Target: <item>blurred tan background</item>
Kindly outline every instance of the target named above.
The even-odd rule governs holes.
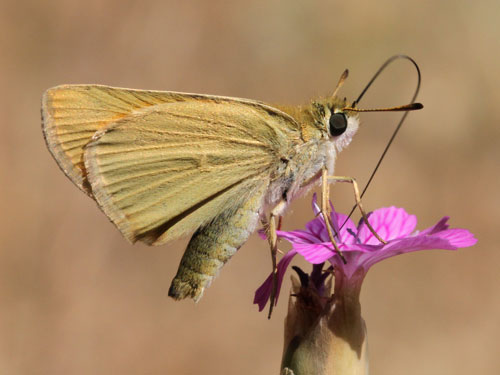
[[[421,230],[450,214],[452,226],[469,228],[480,239],[476,247],[453,252],[422,252],[391,259],[374,267],[367,276],[362,294],[363,313],[368,326],[372,374],[500,374],[500,254],[498,242],[500,212],[499,180],[500,98],[500,32],[498,28],[499,1],[436,1],[404,2],[389,0],[362,3],[339,1],[98,1],[0,1],[0,374],[277,374],[282,352],[282,331],[289,281],[271,321],[252,304],[253,293],[271,269],[267,245],[254,235],[212,284],[199,304],[172,301],[166,293],[188,239],[160,247],[130,246],[88,197],[81,193],[60,171],[45,147],[40,127],[40,97],[46,88],[63,83],[96,83],[135,88],[183,91],[253,98],[272,103],[301,103],[330,92],[345,67],[351,72],[342,94],[354,99],[383,61],[395,53],[406,53],[418,60],[424,77],[420,99],[426,109],[410,115],[364,201],[368,209],[397,204],[418,216]],[[365,182],[397,122],[399,114],[365,114],[362,129],[338,161],[337,174],[352,175]],[[399,105],[409,102],[417,79],[409,63],[402,61],[389,68],[362,100],[363,107]],[[285,219],[285,229],[297,229],[311,218],[309,195],[294,203]],[[346,211],[353,205],[350,186],[335,186],[332,196],[339,209]]]

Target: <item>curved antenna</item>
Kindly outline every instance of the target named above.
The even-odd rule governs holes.
[[[411,100],[411,104],[414,104],[420,90],[421,82],[421,73],[418,64],[410,57],[406,55],[395,55],[390,58],[380,67],[358,97],[353,103],[350,107],[355,107],[359,102],[370,87],[379,75],[384,71],[386,67],[394,61],[398,59],[405,59],[410,61],[414,66],[417,72],[418,79],[417,82],[417,86],[413,96]],[[381,164],[383,160],[401,127],[407,116],[409,112],[405,112],[401,118],[390,139],[380,157],[371,175],[361,193],[360,198],[362,198],[366,192]],[[349,219],[352,215],[357,205],[355,205],[352,209],[348,216]],[[341,227],[345,226],[347,219],[346,220]]]
[[[371,86],[373,83],[389,64],[398,59],[404,59],[408,60],[413,64],[417,71],[418,79],[417,87],[414,95],[411,102],[414,102],[419,92],[421,83],[421,75],[419,67],[417,63],[409,56],[400,54],[401,55],[395,55],[389,58],[378,70],[362,91],[358,97],[353,103],[350,107],[355,107],[360,101],[366,92]]]

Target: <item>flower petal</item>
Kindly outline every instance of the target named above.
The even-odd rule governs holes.
[[[324,243],[308,244],[294,244],[292,248],[304,257],[307,262],[314,264],[319,264],[324,262],[330,258],[335,255],[333,247],[329,241]]]
[[[307,231],[301,230],[297,230],[293,231],[277,231],[277,235],[279,238],[283,238],[292,243],[309,243],[309,244],[318,242],[318,238]]]
[[[318,194],[314,193],[312,199],[312,207],[315,218],[316,217],[320,214],[321,210],[317,202],[317,195]]]
[[[449,228],[449,226],[447,223],[449,219],[450,218],[445,216],[440,220],[435,225],[424,230],[419,233],[422,234],[432,234],[440,232]]]
[[[339,234],[337,237],[339,243],[348,244],[352,244],[357,243],[358,239],[357,238],[357,228],[353,221],[346,215],[342,214],[332,211],[331,216],[332,216],[332,220],[335,224],[335,229]]]
[[[267,303],[271,295],[273,280],[273,274],[271,273],[261,286],[256,290],[253,303],[259,305],[259,311],[262,311]],[[282,283],[286,270],[292,259],[297,253],[296,251],[292,249],[284,255],[277,265],[277,289],[275,299],[275,306],[277,303],[278,299],[281,288]]]
[[[439,233],[434,234],[433,237],[438,237],[442,239],[446,239],[450,244],[452,246],[459,248],[472,246],[477,243],[477,240],[472,233],[465,229],[457,228],[449,229],[443,231]]]
[[[316,242],[322,242],[327,240],[328,238],[328,233],[326,229],[324,221],[321,215],[310,221],[305,225],[308,232],[316,238]]]
[[[416,216],[408,214],[403,208],[398,208],[393,206],[386,208],[381,208],[374,211],[369,215],[368,219],[373,228],[381,238],[387,241],[408,236],[415,230],[417,222]],[[359,225],[358,236],[361,243],[377,245],[381,242],[373,235],[364,222]]]
[[[420,235],[394,240],[385,245],[380,249],[369,254],[360,257],[359,262],[362,263],[366,270],[374,264],[393,256],[406,253],[423,250],[432,250],[436,249],[449,250],[455,250],[461,247],[465,247],[473,245],[476,241],[472,234],[466,230],[460,229],[451,229],[440,233],[439,235]]]

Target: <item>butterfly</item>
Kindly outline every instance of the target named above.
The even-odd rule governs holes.
[[[359,126],[359,108],[336,95],[347,76],[346,69],[332,95],[314,100],[304,106],[272,106],[259,101],[229,97],[162,91],[137,90],[97,85],[62,85],[47,89],[42,98],[42,129],[48,149],[66,176],[93,200],[130,243],[140,241],[150,245],[160,245],[194,232],[183,256],[177,274],[171,284],[169,295],[176,299],[191,298],[199,301],[205,289],[223,266],[247,240],[260,221],[268,225],[275,266],[276,243],[274,218],[279,217],[293,199],[306,193],[311,187],[333,175],[336,157],[351,141]],[[403,106],[384,109],[406,111],[422,108],[418,102]]]

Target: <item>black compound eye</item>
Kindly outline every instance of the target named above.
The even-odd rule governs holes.
[[[342,113],[336,113],[332,114],[329,120],[330,132],[331,136],[338,136],[342,134],[346,131],[347,127],[347,120],[346,116]]]

